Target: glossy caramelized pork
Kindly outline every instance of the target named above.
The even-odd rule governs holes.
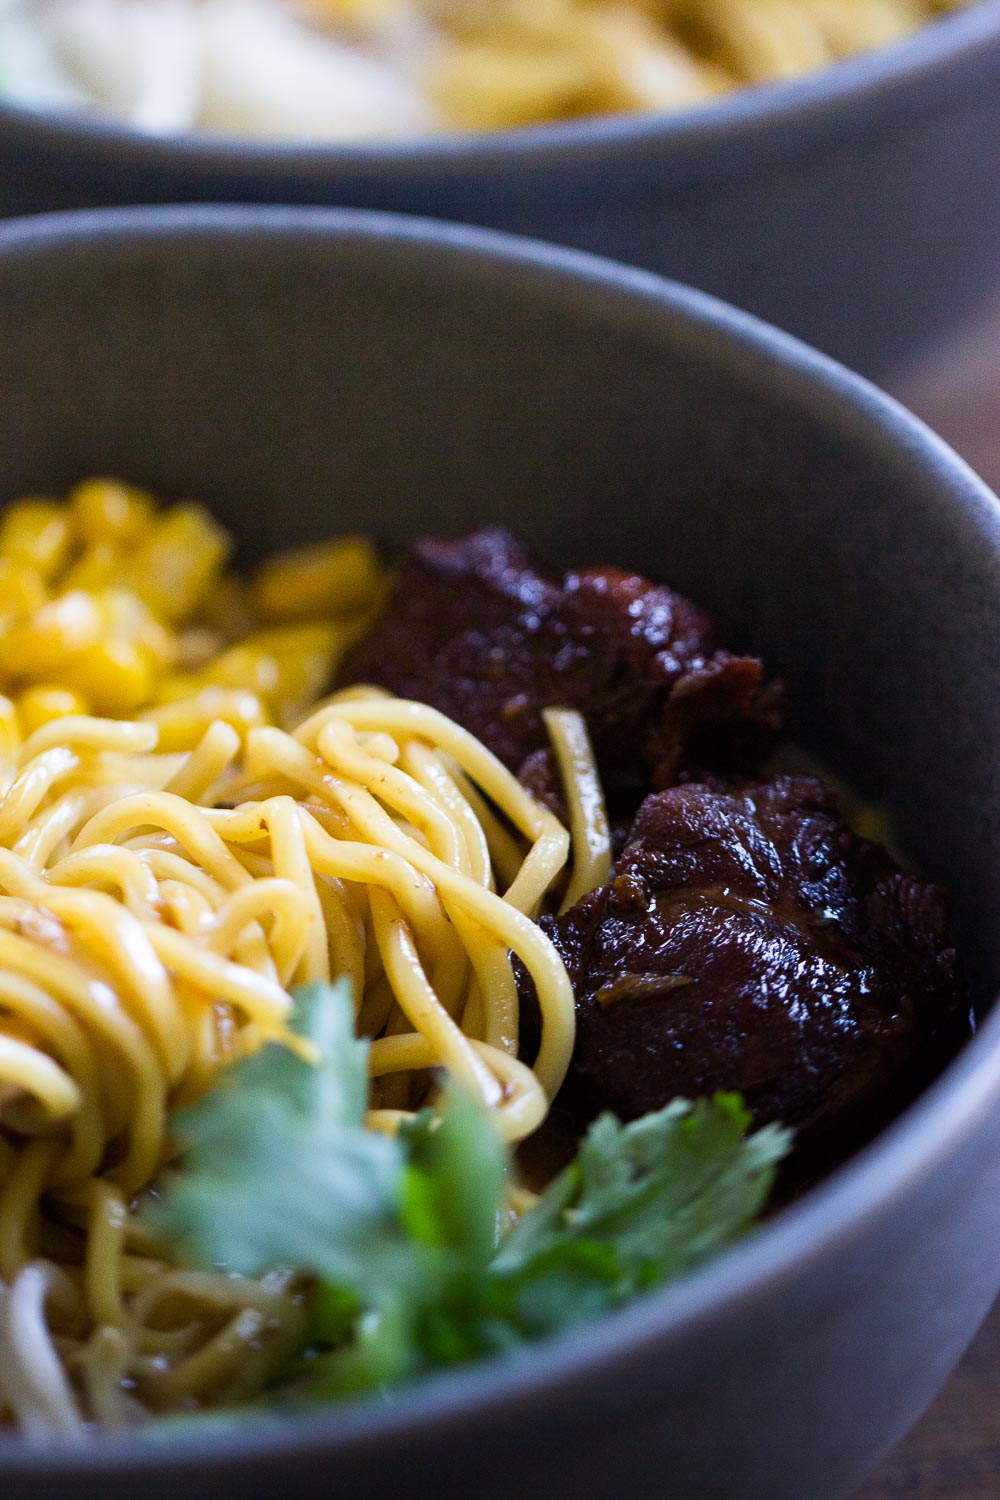
[[[539,570],[523,545],[504,529],[490,528],[453,541],[423,540],[404,558],[386,613],[343,663],[340,680],[371,682],[400,695],[429,703],[463,724],[543,799],[554,803],[559,793],[541,710],[551,705],[577,709],[586,717],[610,806],[633,811],[648,788],[670,785],[686,768],[754,767],[775,741],[781,725],[781,688],[764,685],[760,662],[722,649],[712,622],[700,608],[670,589],[616,568],[590,568],[556,579]]]
[[[704,611],[669,589],[614,568],[590,568],[556,579],[539,570],[524,547],[505,531],[491,528],[454,541],[421,541],[404,560],[388,609],[343,665],[343,681],[365,680],[435,705],[483,740],[536,793],[558,808],[559,791],[542,717],[545,706],[577,708],[586,718],[608,800],[622,827],[613,879],[561,917],[541,918],[567,966],[577,1001],[578,1038],[561,1103],[579,1121],[607,1108],[631,1120],[680,1095],[696,1097],[724,1089],[742,1092],[757,1122],[780,1121],[797,1128],[798,1172],[806,1177],[850,1153],[914,1096],[951,1055],[967,1030],[967,1009],[941,891],[899,867],[883,848],[857,836],[839,815],[834,794],[810,776],[759,780],[762,761],[780,735],[782,690],[765,683],[760,662],[725,651]],[[522,970],[522,1053],[532,1056],[538,1021],[530,982]]]
[[[821,1164],[845,1154],[896,1113],[951,1055],[965,1028],[965,1008],[941,890],[901,870],[881,847],[854,834],[838,816],[833,794],[811,777],[781,777],[730,792],[692,783],[650,796],[641,808],[610,884],[592,893],[563,917],[542,920],[563,957],[577,995],[578,1037],[567,1090],[585,1117],[608,1107],[627,1120],[660,1107],[675,1095],[697,1097],[720,1089],[740,1091],[758,1122],[781,1121],[797,1129],[799,1153]]]

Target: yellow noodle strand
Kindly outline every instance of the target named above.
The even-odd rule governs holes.
[[[563,709],[548,709],[543,712],[543,718],[552,743],[570,816],[570,827],[573,855],[573,870],[566,889],[561,910],[566,911],[591,891],[607,883],[611,872],[611,840],[603,793],[585,721],[580,713]]]
[[[4,719],[0,845],[0,1354],[12,1373],[0,1389],[0,1407],[29,1429],[66,1428],[89,1419],[120,1426],[144,1411],[186,1409],[254,1394],[302,1337],[304,1299],[293,1283],[176,1271],[137,1219],[135,1198],[151,1187],[171,1157],[170,1112],[210,1088],[220,1070],[270,1040],[309,1051],[287,1031],[293,985],[347,975],[355,988],[359,1028],[372,1038],[370,1128],[392,1130],[414,1109],[436,1101],[441,1074],[449,1075],[481,1101],[511,1144],[537,1130],[566,1071],[574,1035],[573,997],[562,961],[532,918],[559,883],[571,846],[579,882],[594,821],[570,835],[474,738],[433,710],[360,688],[329,700],[292,733],[258,722],[191,716],[190,738],[161,754],[158,722],[115,722],[80,713],[41,724],[23,737]],[[518,997],[512,954],[533,978],[542,1018],[541,1048],[533,1069],[518,1061]],[[586,779],[581,751],[571,773]]]

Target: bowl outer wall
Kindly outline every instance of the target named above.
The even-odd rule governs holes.
[[[772,320],[871,376],[892,376],[948,327],[976,315],[1000,281],[1000,0],[982,0],[977,7],[948,18],[902,43],[792,83],[743,92],[697,111],[662,117],[617,117],[498,135],[365,147],[303,148],[193,139],[158,140],[110,127],[0,107],[0,212],[14,214],[106,204],[205,201],[331,203],[425,214],[531,235],[621,259],[692,283]]]
[[[887,799],[919,864],[952,887],[977,993],[993,996],[1000,966],[994,916],[1000,891],[996,746],[1000,729],[1000,524],[994,500],[950,452],[886,399],[792,342],[710,301],[618,267],[457,230],[354,215],[199,210],[41,221],[0,231],[0,495],[65,484],[85,471],[116,470],[173,494],[199,493],[251,539],[251,551],[360,524],[387,539],[503,518],[563,562],[610,558],[671,579],[717,612],[736,643],[759,650],[796,685],[797,733],[870,794]],[[352,1408],[275,1433],[176,1438],[172,1445],[99,1444],[84,1455],[0,1446],[0,1492],[8,1500],[60,1491],[71,1500],[144,1496],[326,1495],[334,1482],[373,1500],[416,1487],[447,1497],[749,1496],[753,1500],[830,1500],[847,1495],[922,1409],[965,1346],[1000,1282],[1000,1022],[993,1020],[941,1082],[866,1154],[755,1238],[666,1293],[512,1364],[469,1370],[401,1397],[390,1409]]]

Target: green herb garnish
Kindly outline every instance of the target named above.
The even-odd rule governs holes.
[[[256,1276],[279,1264],[298,1268],[317,1280],[306,1349],[282,1388],[286,1397],[311,1400],[396,1384],[424,1372],[517,1347],[593,1317],[691,1268],[746,1230],[760,1214],[791,1137],[773,1125],[749,1135],[750,1118],[736,1095],[672,1104],[625,1127],[608,1114],[593,1123],[575,1159],[509,1233],[504,1233],[508,1154],[488,1117],[466,1096],[450,1090],[439,1119],[424,1113],[392,1140],[364,1129],[368,1045],[355,1037],[348,987],[312,985],[298,992],[296,1028],[317,1048],[317,1066],[274,1044],[232,1068],[202,1100],[177,1115],[176,1128],[185,1148],[183,1167],[150,1213],[155,1227],[184,1261]]]

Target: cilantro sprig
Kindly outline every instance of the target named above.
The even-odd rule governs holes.
[[[750,1134],[750,1117],[733,1094],[691,1103],[681,1100],[626,1126],[608,1114],[594,1122],[573,1161],[508,1233],[504,1228],[510,1158],[487,1115],[462,1093],[450,1091],[438,1118],[424,1112],[393,1139],[365,1129],[368,1045],[355,1037],[350,992],[343,983],[305,987],[297,994],[296,1027],[318,1056],[316,1065],[275,1044],[230,1069],[213,1090],[176,1117],[184,1163],[149,1213],[156,1229],[183,1261],[256,1276],[277,1265],[295,1267],[316,1281],[306,1348],[281,1387],[285,1399],[319,1399],[397,1384],[423,1372],[514,1349],[604,1312],[696,1265],[745,1231],[760,1214],[791,1137],[774,1126]]]

